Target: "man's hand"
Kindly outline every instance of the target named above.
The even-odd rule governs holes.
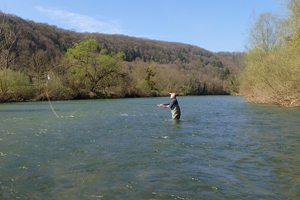
[[[165,109],[170,106],[168,105],[160,104],[156,105],[160,107],[163,106],[164,106]]]

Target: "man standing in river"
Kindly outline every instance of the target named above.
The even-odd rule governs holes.
[[[176,98],[176,94],[174,93],[170,93],[170,97],[171,101],[169,103],[161,104],[158,105],[160,108],[161,106],[170,107],[172,114],[172,119],[175,120],[179,120],[180,118],[181,113],[180,109],[179,104]]]

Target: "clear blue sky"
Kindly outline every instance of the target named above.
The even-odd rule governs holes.
[[[4,12],[37,22],[47,23],[51,25],[55,25],[60,28],[76,30],[78,32],[95,32],[113,34],[120,34],[137,37],[141,37],[150,39],[184,43],[198,46],[210,51],[216,52],[221,51],[244,51],[245,35],[253,10],[258,14],[268,11],[279,12],[280,6],[276,0],[49,0],[45,1],[41,0],[1,0],[0,9]]]

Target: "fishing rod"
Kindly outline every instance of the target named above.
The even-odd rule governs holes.
[[[48,74],[48,75],[46,83],[46,93],[47,99],[51,108],[51,109],[56,116],[56,117],[60,117],[59,116],[55,111],[50,100],[49,94],[48,91],[48,82],[50,79],[49,73]],[[59,65],[53,68],[49,71],[50,73],[52,71],[56,68],[62,65]]]
[[[140,103],[128,103],[130,104],[134,104],[137,105],[135,104],[142,105],[157,105],[155,104]]]
[[[50,107],[52,111],[55,115],[57,117],[61,117],[56,113],[55,109],[54,109],[49,96],[48,89],[48,83],[50,79],[50,74],[49,76],[50,72],[51,72],[55,69],[63,65],[58,65],[56,66],[49,71],[47,76],[46,87],[46,92],[45,90],[47,98],[47,99],[49,103]],[[74,114],[81,109],[84,105],[78,109],[70,115],[67,117],[74,117]]]

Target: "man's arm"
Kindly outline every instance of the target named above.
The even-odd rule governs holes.
[[[156,106],[162,107],[160,106],[164,106],[169,107],[169,103],[167,104],[159,104]]]

